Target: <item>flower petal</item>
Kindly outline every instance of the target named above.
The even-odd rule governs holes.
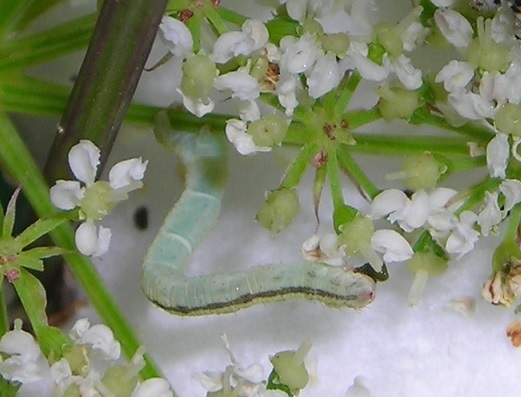
[[[79,181],[83,182],[88,186],[94,183],[95,177],[97,172],[97,168],[100,162],[100,151],[90,140],[82,140],[70,149],[68,156],[69,165],[73,174]]]
[[[168,16],[164,16],[161,21],[159,28],[162,34],[164,40],[170,48],[170,52],[176,56],[185,58],[193,52],[193,39],[190,31],[185,24],[177,19]]]
[[[254,141],[252,136],[246,133],[246,124],[244,121],[236,119],[229,119],[226,123],[226,127],[225,129],[227,138],[235,147],[239,153],[243,155],[247,155],[252,154],[259,151],[266,152],[272,149],[269,147],[262,147],[255,145]]]
[[[508,140],[508,136],[504,134],[497,133],[495,137],[488,143],[486,150],[487,167],[488,167],[490,175],[495,178],[499,178],[503,179],[506,175],[506,167],[508,162],[510,151]]]
[[[137,385],[133,392],[132,391],[131,397],[172,397],[173,393],[168,383],[165,379],[159,378],[150,378],[141,383]]]
[[[499,188],[505,197],[505,202],[504,206],[503,211],[507,212],[511,210],[515,205],[521,201],[521,182],[517,180],[506,179],[500,184]]]
[[[85,189],[81,187],[79,181],[70,181],[58,180],[55,185],[50,188],[50,197],[53,204],[58,208],[64,210],[70,210],[76,207],[80,202],[84,195]]]
[[[405,238],[395,231],[387,229],[382,229],[375,232],[372,237],[371,242],[373,249],[383,254],[383,258],[386,263],[395,262],[399,262],[407,260],[411,258],[413,254],[413,251],[410,245]]]
[[[117,163],[110,169],[108,177],[110,186],[114,189],[122,189],[128,192],[142,187],[142,180],[147,167],[148,161],[143,161],[141,157],[125,160]]]
[[[75,235],[75,242],[78,249],[83,255],[90,256],[100,256],[108,250],[110,244],[111,234],[110,229],[99,226],[99,231],[93,222],[88,221],[81,224],[77,229]]]

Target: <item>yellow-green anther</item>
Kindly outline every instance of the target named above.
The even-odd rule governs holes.
[[[504,72],[508,67],[510,63],[510,59],[509,50],[504,46],[496,42],[492,38],[492,20],[488,19],[484,21],[483,17],[478,17],[476,25],[477,25],[478,36],[473,39],[468,47],[466,56],[469,62],[486,71],[497,71]]]
[[[377,93],[380,97],[380,100],[378,104],[379,109],[384,119],[388,121],[395,119],[409,119],[417,108],[419,107],[419,97],[417,91],[410,91],[400,88],[390,88],[386,86],[381,86],[377,88]]]
[[[511,134],[517,137],[521,137],[521,106],[517,104],[507,103],[500,108],[495,117],[495,124],[497,129],[503,133],[507,134]]]

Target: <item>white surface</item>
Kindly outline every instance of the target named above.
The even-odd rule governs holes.
[[[461,260],[452,263],[444,275],[429,280],[424,297],[416,308],[407,307],[406,298],[413,277],[399,264],[390,267],[391,280],[378,286],[376,301],[363,311],[331,310],[318,303],[294,300],[254,307],[229,315],[200,318],[181,318],[167,314],[146,301],[140,290],[140,265],[146,248],[181,189],[181,182],[175,178],[176,159],[156,144],[151,131],[137,130],[125,127],[120,135],[110,162],[138,155],[150,160],[145,189],[133,194],[130,201],[121,205],[103,223],[113,229],[112,250],[95,264],[150,353],[156,359],[180,397],[204,397],[205,391],[191,375],[208,370],[222,371],[230,362],[219,336],[226,332],[236,358],[245,366],[259,361],[269,371],[268,355],[281,350],[294,349],[306,338],[314,344],[308,357],[313,379],[300,396],[320,396],[343,397],[356,376],[362,376],[373,397],[488,396],[516,396],[521,386],[519,371],[521,351],[514,349],[505,334],[506,327],[514,318],[514,311],[492,306],[480,298],[481,283],[489,276],[491,254],[500,239],[490,238]],[[232,153],[230,162],[231,178],[219,224],[194,255],[191,273],[222,271],[271,262],[285,263],[299,258],[301,242],[314,232],[315,226],[309,188],[312,177],[308,175],[301,193],[304,214],[274,242],[252,219],[263,200],[264,191],[277,187],[288,155],[278,151],[246,158]],[[140,85],[140,99],[166,104],[174,98],[175,79],[171,72],[175,66],[172,62],[152,74],[147,74]],[[476,313],[467,315],[446,309],[449,300],[469,295],[477,301]],[[132,220],[134,209],[145,204],[151,213],[148,231],[137,231]],[[347,200],[357,201],[353,189],[346,187]],[[370,160],[363,164],[374,164],[374,171],[390,168]],[[322,218],[327,218],[329,205],[325,197]],[[160,57],[161,51],[156,49],[155,56]]]

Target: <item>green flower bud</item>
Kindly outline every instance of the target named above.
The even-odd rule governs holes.
[[[407,176],[404,179],[404,183],[407,188],[415,191],[417,190],[434,188],[445,167],[437,161],[429,152],[421,153],[423,154],[407,156],[402,165],[403,174]]]
[[[304,363],[304,359],[311,347],[310,342],[305,342],[295,351],[284,351],[276,354],[270,358],[274,370],[278,376],[278,380],[279,384],[287,386],[293,395],[297,395],[299,391],[303,389],[307,384],[309,380],[309,375]]]
[[[373,223],[370,219],[359,213],[353,218],[353,220],[345,224],[339,228],[343,231],[339,236],[339,245],[345,245],[346,247],[345,251],[347,255],[354,256],[364,252],[366,248],[370,243],[372,237],[375,231]]]
[[[507,103],[500,108],[495,117],[495,123],[498,130],[506,134],[511,134],[517,137],[521,137],[521,106],[517,104]]]
[[[208,98],[211,94],[213,90],[215,77],[217,73],[217,69],[214,62],[206,55],[197,54],[187,59],[182,66],[183,75],[180,88],[184,95],[191,98]]]
[[[419,107],[419,96],[417,92],[399,88],[392,88],[382,86],[377,89],[377,94],[381,97],[378,106],[383,118],[388,121],[395,119],[409,119],[417,108]]]
[[[107,369],[103,378],[102,382],[108,390],[112,392],[114,397],[126,397],[131,395],[136,386],[138,382],[138,377],[131,371],[126,367],[115,365]]]
[[[253,121],[248,127],[247,131],[253,138],[255,145],[263,147],[269,147],[282,142],[286,135],[288,129],[288,125],[285,119],[281,116],[277,114],[273,114],[262,117],[264,118]]]
[[[254,61],[250,70],[250,75],[255,78],[259,82],[263,80],[266,75],[268,71],[269,65],[269,61],[265,58],[264,57],[260,57]]]
[[[318,36],[322,36],[324,33],[323,29],[320,23],[314,19],[306,19],[303,23],[301,28],[302,32],[301,34],[308,33],[312,35]]]
[[[390,55],[394,57],[398,57],[402,53],[403,49],[403,41],[401,37],[401,32],[397,31],[394,26],[386,23],[380,23],[375,28],[376,36],[378,41],[385,49]]]
[[[337,57],[341,58],[347,53],[350,43],[348,35],[343,33],[336,33],[334,34],[325,34],[321,39],[322,46],[325,52],[330,52],[334,53]]]
[[[262,226],[269,230],[272,236],[278,233],[284,229],[290,224],[300,211],[300,205],[296,189],[283,188],[270,192],[267,196],[265,204],[260,209],[257,214],[256,219]]]
[[[492,38],[492,20],[488,19],[483,22],[483,17],[479,17],[477,20],[477,26],[478,36],[472,40],[467,50],[467,60],[479,67],[487,71],[506,71],[510,63],[510,59],[509,50],[504,46],[495,42]]]

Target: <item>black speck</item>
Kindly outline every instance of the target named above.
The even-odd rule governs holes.
[[[145,206],[141,206],[136,209],[133,216],[133,219],[135,227],[139,230],[146,230],[148,227],[148,210]]]

